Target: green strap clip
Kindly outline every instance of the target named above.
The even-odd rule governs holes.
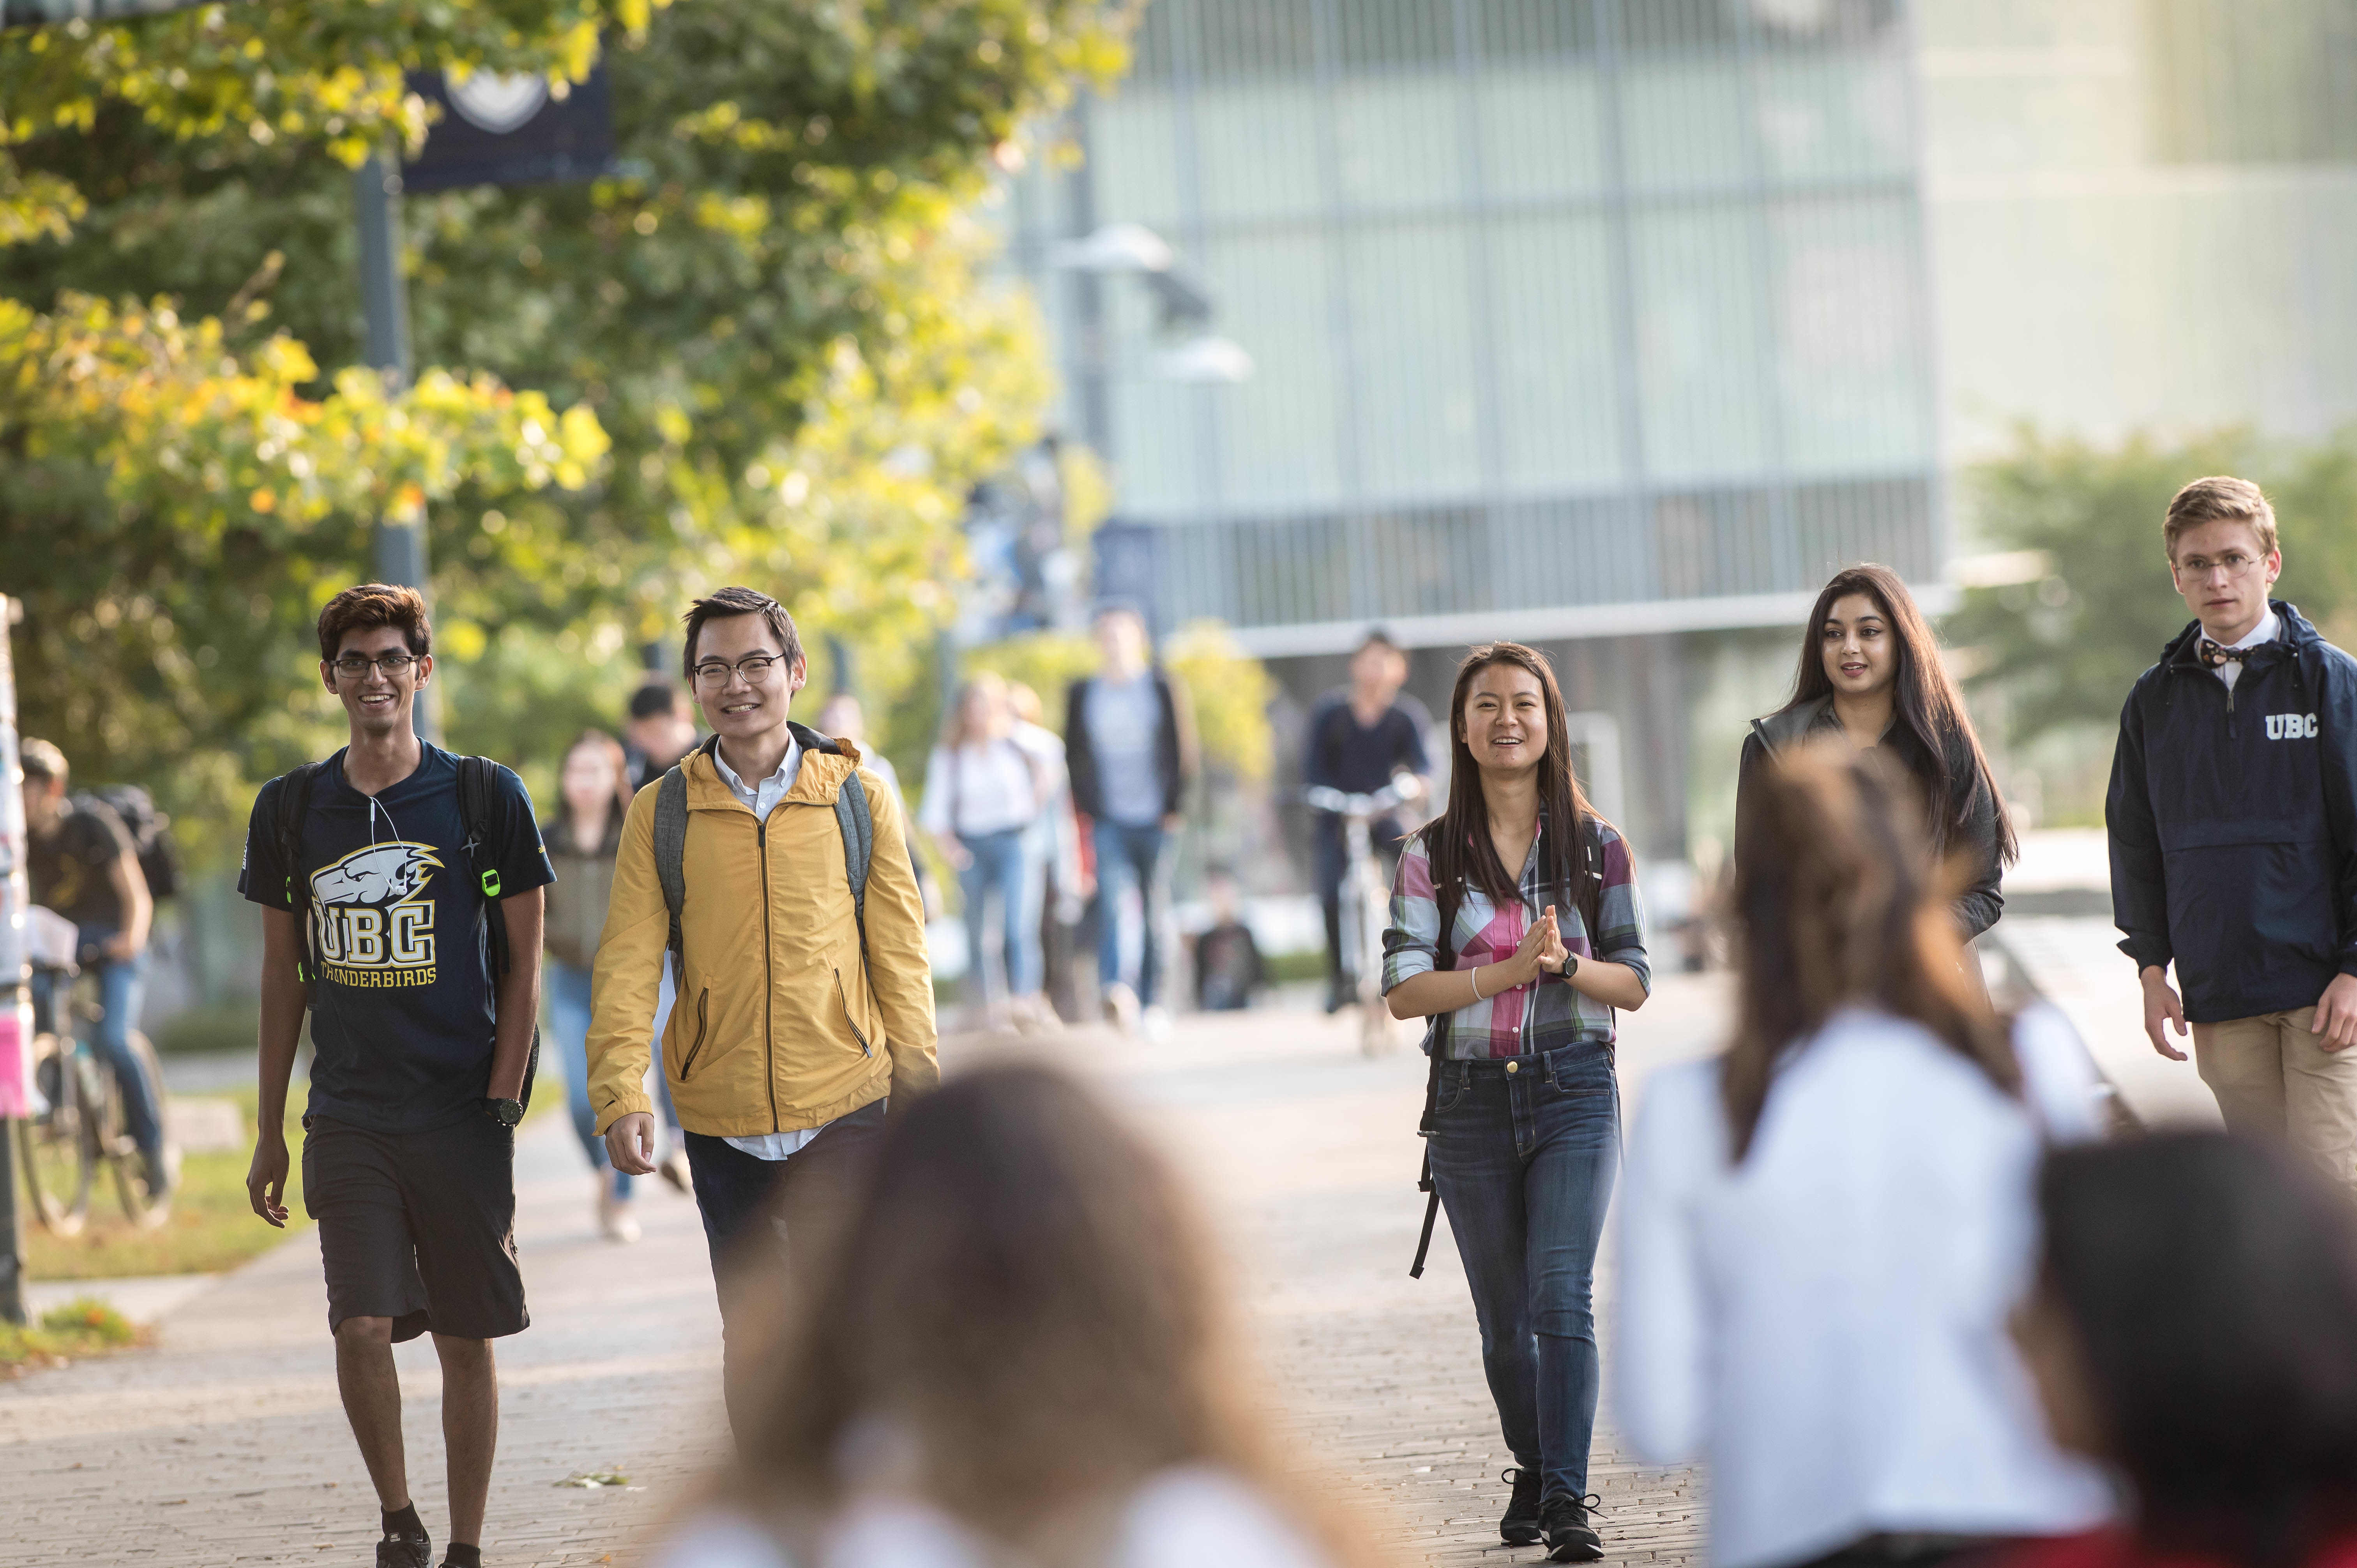
[[[500,897],[501,882],[499,871],[495,868],[482,872],[480,879],[485,897],[495,898]]]

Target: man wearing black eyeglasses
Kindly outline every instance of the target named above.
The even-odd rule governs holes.
[[[732,585],[696,602],[687,616],[683,662],[713,737],[636,796],[623,829],[606,925],[596,957],[588,1048],[591,1102],[615,1167],[636,1175],[651,1171],[655,1126],[646,1089],[659,974],[668,964],[679,980],[660,1056],[681,1123],[719,1291],[730,1419],[741,1435],[747,1412],[742,1340],[727,1329],[767,1305],[756,1294],[764,1275],[790,1262],[777,1245],[781,1230],[797,1256],[846,1210],[855,1176],[881,1132],[888,1101],[923,1091],[938,1079],[932,997],[920,903],[896,796],[861,760],[856,746],[789,722],[788,712],[808,672],[792,618],[771,596]]]
[[[499,1412],[492,1341],[529,1324],[514,1244],[513,1128],[522,1118],[536,1009],[544,886],[554,880],[527,795],[514,773],[425,744],[414,732],[414,703],[432,677],[431,630],[422,598],[411,588],[370,584],[336,595],[319,617],[320,678],[347,713],[350,744],[330,759],[266,784],[253,808],[240,891],[264,909],[259,1133],[247,1186],[254,1212],[283,1228],[289,1158],[282,1132],[290,1072],[307,1005],[315,1050],[303,1146],[303,1201],[318,1226],[340,1393],[383,1512],[378,1568],[428,1568],[432,1549],[408,1488],[393,1344],[430,1331],[441,1363],[451,1520],[447,1565],[478,1568]],[[491,954],[503,946],[507,967],[495,975]]]

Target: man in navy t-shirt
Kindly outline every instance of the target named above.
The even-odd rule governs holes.
[[[1379,792],[1403,771],[1428,785],[1431,766],[1424,737],[1431,718],[1419,702],[1402,691],[1409,671],[1405,653],[1381,629],[1370,631],[1350,660],[1350,685],[1321,698],[1309,717],[1303,782],[1360,795]],[[1339,895],[1347,869],[1345,821],[1334,813],[1313,811],[1315,873],[1328,939],[1329,1014],[1338,1011],[1350,999],[1357,981],[1342,950]],[[1396,817],[1385,816],[1371,823],[1372,841],[1389,870],[1395,872],[1406,827]]]
[[[421,597],[409,588],[369,584],[337,595],[320,614],[321,677],[350,716],[350,745],[311,774],[294,865],[285,864],[278,824],[292,775],[263,788],[253,813],[240,891],[264,909],[259,1124],[248,1191],[257,1215],[282,1227],[288,1157],[281,1128],[308,983],[314,1062],[303,1149],[305,1204],[318,1225],[340,1392],[384,1514],[378,1568],[430,1568],[431,1545],[408,1493],[393,1344],[431,1331],[442,1366],[452,1515],[447,1564],[477,1568],[497,1423],[497,1382],[490,1341],[528,1326],[513,1239],[513,1128],[520,1119],[535,1018],[544,886],[554,880],[526,791],[510,770],[494,768],[485,804],[490,841],[470,845],[457,760],[414,734],[414,702],[431,676],[430,628]],[[509,966],[493,974],[491,922],[503,929]]]

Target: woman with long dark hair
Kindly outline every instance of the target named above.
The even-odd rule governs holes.
[[[1958,691],[1941,660],[1938,642],[1903,580],[1887,566],[1865,563],[1838,572],[1821,591],[1806,624],[1792,694],[1781,709],[1755,722],[1741,754],[1735,852],[1738,869],[1751,854],[1754,782],[1766,761],[1813,739],[1839,737],[1857,749],[1885,749],[1914,779],[1934,860],[1961,863],[1964,883],[1953,904],[1954,916],[1967,940],[1987,929],[2002,912],[2001,875],[2018,853],[2010,819]]]
[[[1178,1563],[1235,1568],[1322,1568],[1383,1556],[1361,1544],[1344,1552],[1317,1507],[1280,1468],[1236,1358],[1213,1250],[1192,1204],[1161,1158],[1073,1078],[1041,1064],[1003,1064],[964,1071],[906,1107],[896,1105],[853,1209],[833,1230],[770,1357],[770,1387],[716,1500],[653,1560],[663,1568],[1136,1568]]]
[[[2024,1550],[2007,1568],[2141,1568],[2147,1564],[2295,1568],[2357,1563],[2357,1221],[2347,1198],[2308,1157],[2282,1144],[2190,1129],[2054,1155],[2038,1182],[2045,1246],[2037,1286],[2015,1323],[2056,1441],[2103,1464],[2124,1485],[2129,1517],[2122,1528]]]
[[[1587,1466],[1598,1395],[1598,1365],[1592,1303],[1594,1262],[1619,1161],[1619,1098],[1614,1069],[1614,1010],[1641,1007],[1651,987],[1640,900],[1627,844],[1588,805],[1572,767],[1564,703],[1549,663],[1531,648],[1501,642],[1473,650],[1459,670],[1448,711],[1452,765],[1447,810],[1405,844],[1393,892],[1383,983],[1393,1016],[1433,1018],[1426,1045],[1433,1058],[1426,1121],[1431,1176],[1468,1274],[1480,1327],[1485,1373],[1515,1466],[1500,1536],[1511,1545],[1546,1541],[1553,1562],[1586,1562],[1602,1554],[1588,1517]]]
[[[2109,1497],[2097,1471],[2058,1452],[2044,1433],[2006,1320],[2029,1281],[2037,1233],[2029,1190],[2042,1144],[2096,1134],[2095,1086],[2083,1048],[2051,1008],[2000,1018],[1960,969],[1961,940],[1924,842],[1911,779],[1882,755],[1824,739],[1763,768],[1754,781],[1755,854],[1737,872],[1739,965],[1735,1039],[1721,1058],[1662,1069],[1650,1079],[1631,1138],[1622,1214],[1616,1400],[1623,1436],[1651,1464],[1706,1459],[1711,1478],[1710,1560],[1720,1568],[1924,1568],[1996,1541],[2076,1532],[2106,1517]]]

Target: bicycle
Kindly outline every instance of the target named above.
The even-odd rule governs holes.
[[[169,1197],[150,1193],[140,1152],[127,1132],[121,1084],[98,1058],[88,1038],[88,1028],[103,1012],[79,984],[80,965],[72,954],[71,925],[64,922],[65,951],[59,951],[53,927],[46,942],[27,920],[31,966],[48,977],[48,1007],[37,1009],[32,1051],[34,1081],[40,1109],[22,1127],[19,1161],[31,1214],[51,1234],[68,1238],[83,1231],[101,1165],[106,1166],[125,1217],[141,1229],[160,1226],[169,1216]],[[133,1057],[160,1096],[162,1079],[156,1053],[144,1034],[135,1030],[128,1036]]]
[[[1422,784],[1412,775],[1402,773],[1386,788],[1372,793],[1348,793],[1325,786],[1311,786],[1304,791],[1308,806],[1341,817],[1345,832],[1344,874],[1338,892],[1342,969],[1353,990],[1360,1016],[1361,1051],[1371,1057],[1394,1047],[1396,1033],[1382,992],[1383,935],[1387,923],[1390,888],[1372,843],[1372,822],[1422,796]]]

